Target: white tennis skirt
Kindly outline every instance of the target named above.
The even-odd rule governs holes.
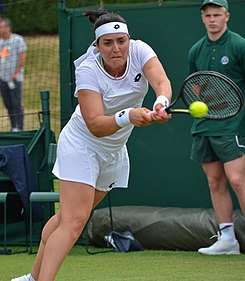
[[[128,188],[129,171],[130,167],[128,153],[125,145],[120,151],[114,153],[98,152],[93,151],[85,144],[80,139],[79,144],[71,143],[69,139],[64,132],[61,132],[57,147],[57,158],[53,169],[53,173],[58,179],[64,180],[84,183],[89,185],[100,191],[109,191],[114,188]]]

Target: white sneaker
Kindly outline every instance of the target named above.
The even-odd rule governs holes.
[[[32,275],[31,277],[31,273],[28,274],[17,278],[15,278],[10,281],[29,281],[33,280]]]
[[[16,128],[12,128],[12,132],[20,132],[21,130],[22,129]]]
[[[235,243],[231,243],[227,241],[223,240],[221,240],[221,237],[218,233],[218,240],[214,244],[209,247],[205,248],[200,248],[198,251],[199,253],[209,255],[236,255],[240,254],[240,249],[239,244],[237,240],[235,240]]]

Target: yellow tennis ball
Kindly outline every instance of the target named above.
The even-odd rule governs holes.
[[[191,103],[189,107],[190,114],[194,117],[197,118],[202,118],[206,116],[208,112],[208,107],[204,102],[198,101],[194,101],[196,102]]]

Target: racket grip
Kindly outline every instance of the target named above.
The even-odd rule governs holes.
[[[174,113],[173,112],[173,110],[169,107],[167,108],[165,108],[165,112],[168,114]]]

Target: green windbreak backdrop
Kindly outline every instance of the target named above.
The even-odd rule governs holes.
[[[113,190],[113,205],[141,205],[189,207],[211,207],[210,199],[206,179],[198,163],[194,163],[189,159],[192,139],[190,133],[192,121],[191,116],[175,115],[167,124],[161,125],[157,124],[147,128],[135,128],[128,144],[131,163],[131,170],[128,190]],[[143,40],[152,46],[162,63],[172,83],[173,91],[173,98],[177,96],[180,87],[187,74],[187,53],[192,44],[204,35],[205,31],[200,18],[200,1],[182,1],[177,3],[171,2],[164,3],[160,6],[156,3],[152,3],[124,5],[105,5],[104,9],[117,12],[127,20],[131,38]],[[94,33],[92,27],[87,18],[83,15],[84,11],[99,7],[89,7],[85,9],[68,9],[62,4],[59,9],[60,56],[61,94],[61,122],[62,128],[69,119],[78,101],[73,97],[74,87],[74,70],[73,61],[84,53],[94,38]],[[231,17],[229,23],[229,28],[245,37],[245,26],[243,22],[245,11],[245,1],[230,1]],[[155,98],[151,88],[143,104],[151,108]],[[235,207],[239,206],[234,198]]]

